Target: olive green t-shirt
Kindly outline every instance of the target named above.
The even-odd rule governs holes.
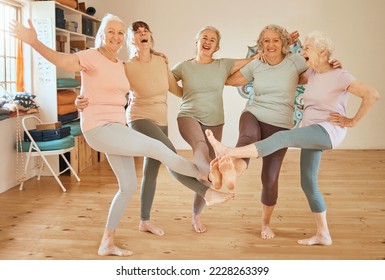
[[[247,103],[244,111],[250,112],[260,121],[272,125],[285,128],[292,128],[294,124],[293,115],[295,94],[299,79],[299,75],[307,69],[306,63],[304,58],[298,54],[288,54],[281,63],[273,66],[269,65],[258,60],[251,61],[240,70],[241,74],[249,81],[253,81],[254,94],[251,103]]]
[[[230,74],[236,59],[231,59],[223,58],[221,59],[215,59],[211,64],[200,64],[194,61],[184,61],[177,64],[172,70],[173,73],[177,80],[182,80],[183,90],[182,102],[179,110],[178,117],[190,117],[195,119],[205,126],[215,126],[224,124],[223,93],[225,82]]]

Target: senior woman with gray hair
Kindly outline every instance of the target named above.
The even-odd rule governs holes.
[[[316,220],[317,231],[315,236],[297,241],[302,245],[332,245],[332,240],[327,223],[325,202],[318,186],[318,172],[323,151],[335,148],[342,142],[346,135],[347,127],[353,127],[359,122],[373,104],[380,96],[377,90],[371,86],[357,80],[348,72],[342,69],[333,69],[329,62],[331,56],[333,52],[333,44],[331,38],[323,32],[313,31],[306,38],[302,54],[309,68],[301,77],[300,83],[307,83],[305,92],[303,96],[304,104],[304,113],[301,127],[276,133],[266,139],[243,147],[231,148],[226,147],[216,140],[211,132],[207,129],[206,134],[217,155],[227,158],[231,157],[238,158],[248,158],[252,157],[263,158],[283,148],[292,147],[301,148],[300,168],[301,172],[301,185]],[[362,98],[361,104],[353,118],[345,116],[349,93]]]
[[[201,173],[205,174],[209,172],[210,168],[210,162],[215,156],[214,152],[205,138],[205,129],[210,128],[217,138],[222,138],[223,127],[224,125],[223,90],[227,78],[249,62],[255,58],[247,58],[238,59],[228,58],[214,58],[214,54],[220,49],[221,34],[214,26],[206,26],[199,31],[195,38],[196,50],[196,54],[193,59],[177,63],[172,69],[172,71],[177,81],[181,81],[183,86],[183,93],[177,119],[180,133],[183,138],[192,148],[194,161]],[[192,217],[192,226],[197,233],[202,233],[206,231],[206,227],[202,223],[200,218],[204,205],[203,197],[199,193],[195,193],[193,204]]]
[[[257,41],[259,51],[263,53],[265,62],[254,60],[227,79],[226,85],[243,86],[253,80],[254,95],[252,101],[247,103],[245,108],[240,117],[239,124],[239,138],[236,146],[244,146],[266,138],[279,131],[291,129],[294,125],[293,117],[295,94],[300,77],[307,69],[306,62],[300,54],[293,54],[289,52],[291,41],[290,35],[282,26],[272,24],[263,28]],[[276,236],[270,226],[270,220],[277,201],[279,172],[287,149],[283,148],[264,158],[261,175],[262,187],[261,201],[262,205],[261,238],[270,239]],[[212,163],[212,173],[217,180],[221,180],[230,190],[235,186],[237,178],[248,167],[249,159],[232,159],[223,158],[219,161]],[[218,174],[218,167],[222,174]],[[216,186],[216,180],[212,180]]]

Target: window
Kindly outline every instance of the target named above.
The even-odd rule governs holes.
[[[0,0],[0,84],[3,88],[9,92],[17,92],[17,78],[18,72],[17,61],[18,51],[21,56],[21,49],[18,50],[18,40],[11,36],[9,32],[9,24],[11,20],[15,20],[20,21],[21,15],[21,4],[10,0]],[[19,71],[23,71],[20,68]]]

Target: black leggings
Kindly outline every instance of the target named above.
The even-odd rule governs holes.
[[[288,148],[284,148],[262,158],[263,163],[261,175],[262,187],[261,201],[264,205],[273,206],[276,204],[278,196],[278,184],[279,174],[283,160]],[[236,146],[239,147],[248,145],[264,139],[279,131],[286,130],[289,129],[274,126],[258,121],[256,117],[250,112],[243,112],[240,118],[239,125],[239,138]],[[242,159],[249,165],[249,159],[248,159]]]

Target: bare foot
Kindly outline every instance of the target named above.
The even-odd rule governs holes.
[[[307,239],[298,240],[297,243],[301,245],[305,245],[309,246],[314,245],[321,245],[328,246],[332,244],[332,240],[330,235],[328,234],[323,235],[319,234]]]
[[[206,129],[205,133],[208,139],[214,150],[216,156],[222,156],[226,154],[226,146],[225,146],[215,138],[211,130],[210,129]]]
[[[261,238],[264,239],[271,239],[275,237],[275,235],[271,228],[267,225],[265,226],[263,226],[261,232]]]
[[[226,185],[229,190],[233,190],[236,184],[237,178],[237,173],[233,162],[229,156],[224,156],[219,159],[219,169],[222,175],[222,180],[224,185]]]
[[[111,255],[120,256],[129,256],[133,255],[133,252],[125,249],[120,248],[114,245],[110,245],[106,246],[103,244],[101,244],[98,250],[98,255],[101,256],[107,256]]]
[[[236,194],[229,193],[225,193],[217,191],[213,189],[209,188],[206,192],[204,198],[206,202],[206,205],[210,206],[228,201],[234,199],[235,195]]]
[[[209,177],[212,183],[212,186],[216,189],[221,189],[222,187],[222,175],[219,169],[219,167],[218,158],[216,158],[210,162],[210,172]]]
[[[156,226],[149,221],[148,220],[146,221],[141,220],[139,226],[139,230],[143,232],[149,232],[155,235],[162,236],[164,235],[164,230]]]
[[[197,233],[202,233],[206,232],[207,229],[206,228],[201,222],[200,217],[200,215],[193,215],[192,220],[192,225],[194,229]]]

